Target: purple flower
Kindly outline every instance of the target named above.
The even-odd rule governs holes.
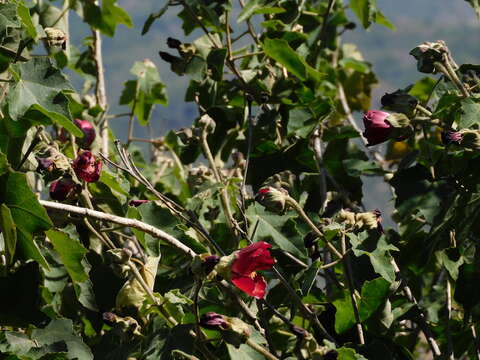
[[[447,130],[449,131],[443,131],[441,134],[442,143],[445,145],[456,144],[456,145],[460,145],[460,143],[463,138],[463,136],[461,132],[457,132],[452,130]]]
[[[147,203],[151,201],[149,200],[131,200],[129,203],[130,207],[131,206],[137,207],[145,203]]]
[[[36,159],[38,163],[37,171],[45,171],[50,172],[54,170],[55,168],[55,164],[53,160],[49,158],[43,158],[37,157]]]
[[[213,312],[209,312],[202,315],[199,322],[202,327],[212,330],[226,330],[230,327],[224,316],[220,314]]]
[[[364,124],[365,128],[363,135],[368,141],[367,146],[371,146],[387,141],[390,137],[394,129],[392,125],[387,119],[390,115],[389,113],[377,110],[370,110],[364,114],[363,119]]]
[[[92,152],[88,151],[80,151],[77,157],[73,163],[73,168],[77,176],[81,179],[87,182],[96,182],[100,177],[100,175],[103,164],[100,159],[96,159]]]
[[[50,197],[55,200],[60,201],[64,201],[68,198],[72,196],[76,191],[77,185],[71,178],[66,178],[66,177],[55,181],[51,183],[49,189]]]
[[[77,127],[79,127],[84,134],[83,138],[77,140],[78,144],[83,148],[89,148],[95,139],[96,137],[96,133],[94,128],[92,124],[88,121],[87,120],[75,119],[74,122]]]

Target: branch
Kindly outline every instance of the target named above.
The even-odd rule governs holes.
[[[102,50],[102,46],[101,35],[99,30],[92,30],[93,36],[94,60],[96,67],[96,87],[95,91],[97,104],[101,107],[103,111],[106,111],[107,105],[106,87],[105,83],[103,63]],[[105,117],[101,125],[100,132],[101,137],[102,141],[102,152],[108,155],[108,119]]]
[[[73,213],[90,217],[97,219],[115,223],[128,227],[132,227],[140,230],[166,242],[184,253],[191,258],[195,257],[196,253],[177,239],[169,234],[153,226],[137,220],[122,217],[90,209],[44,200],[39,200],[40,204],[47,208]]]

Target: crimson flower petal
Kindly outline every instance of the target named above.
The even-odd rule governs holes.
[[[266,285],[265,279],[260,274],[256,274],[252,279],[252,277],[244,276],[233,277],[231,281],[237,287],[249,295],[258,299],[262,299],[265,295]]]

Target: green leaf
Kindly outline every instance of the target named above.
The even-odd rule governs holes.
[[[161,80],[157,69],[154,63],[147,59],[142,62],[136,62],[130,72],[138,77],[135,81],[130,80],[125,83],[125,88],[121,96],[120,104],[128,104],[132,107],[134,107],[134,112],[140,124],[143,126],[147,125],[149,121],[155,104],[167,105],[168,103],[165,86]]]
[[[150,28],[155,20],[159,19],[167,10],[169,6],[169,1],[166,1],[165,5],[158,11],[154,13],[151,13],[145,22],[141,34],[144,35],[150,30]]]
[[[390,22],[377,8],[376,4],[376,0],[350,0],[350,6],[352,10],[359,19],[365,29],[369,28],[371,24],[376,22],[393,30],[394,30],[394,26]]]
[[[342,348],[337,349],[338,355],[337,359],[340,360],[367,360],[366,358],[356,352],[354,349],[345,347],[340,347]]]
[[[372,251],[369,249],[371,245],[368,240],[364,238],[366,231],[358,236],[352,233],[347,234],[351,242],[354,255],[358,257],[366,254],[370,259],[370,261],[376,273],[377,273],[390,283],[395,282],[395,270],[391,262],[392,258],[389,251],[400,251],[395,246],[387,243],[383,234],[378,241],[374,250]]]
[[[243,8],[237,19],[237,23],[240,23],[250,18],[256,11],[260,10],[264,7],[265,1],[266,0],[249,0]]]
[[[65,341],[67,348],[67,355],[68,359],[93,360],[93,355],[90,349],[82,340],[81,336],[79,336],[74,332],[72,320],[68,319],[54,319],[43,329],[34,329],[32,332],[31,337],[39,346],[49,345],[61,341]]]
[[[438,262],[447,270],[450,276],[453,280],[457,280],[460,266],[464,263],[464,257],[460,253],[458,248],[450,248],[441,250],[434,252]]]
[[[18,11],[18,15],[20,18],[29,35],[32,39],[36,39],[37,37],[37,32],[32,20],[29,9],[22,3],[20,3],[17,10]]]
[[[475,11],[475,12],[480,19],[480,0],[464,0],[466,1],[472,6]]]
[[[459,121],[458,119],[458,124],[459,128],[463,129],[465,128],[469,128],[473,125],[480,125],[480,104],[476,102],[471,98],[461,99],[461,113]]]
[[[437,82],[433,79],[429,77],[424,77],[416,82],[413,86],[408,92],[411,95],[417,98],[421,103],[428,101],[429,98]]]
[[[312,117],[313,115],[309,109],[305,108],[295,108],[289,111],[287,130],[289,136],[295,135],[305,139],[317,124],[317,120],[316,122]]]
[[[16,28],[20,27],[20,23],[17,14],[17,4],[11,3],[2,3],[0,6],[0,33],[4,33],[7,28]]]
[[[235,360],[263,360],[266,358],[254,350],[250,347],[244,344],[242,344],[237,348],[231,344],[227,344],[228,353],[230,357],[230,359]]]
[[[84,267],[82,263],[86,253],[88,252],[79,241],[71,238],[64,232],[55,230],[48,230],[46,233],[54,248],[59,254],[63,264],[73,281],[78,282],[82,282],[88,279],[88,275],[85,271]]]
[[[307,64],[303,58],[295,51],[290,46],[287,41],[280,39],[274,39],[266,38],[263,44],[263,49],[266,55],[270,57],[284,66],[290,72],[302,81],[306,81],[308,77],[310,77],[316,80],[320,79],[321,75],[319,72]]]
[[[368,161],[357,159],[351,158],[343,160],[343,164],[346,171],[349,175],[355,177],[363,175],[379,175],[385,172],[380,168],[376,162],[372,161]]]
[[[271,239],[271,241],[281,249],[301,258],[305,258],[305,253],[298,248],[285,236],[279,231],[292,215],[278,215],[267,212],[262,208],[258,206],[249,206],[246,213],[251,225],[251,229],[253,232],[253,228],[258,220],[258,225],[256,231],[256,239],[261,240],[267,238]]]
[[[48,230],[52,225],[51,221],[46,212],[45,208],[39,204],[38,199],[29,187],[24,173],[16,172],[12,172],[5,175],[0,178],[0,199],[9,209],[13,220],[17,229],[17,248],[26,258],[35,260],[48,269],[48,264],[39,250],[33,239],[33,234]]]
[[[459,274],[455,289],[454,297],[455,301],[456,301],[464,307],[466,311],[469,311],[476,305],[480,302],[480,288],[478,285],[478,280],[480,277],[480,270],[477,264],[469,264],[465,263],[461,265],[459,270]]]
[[[361,291],[361,297],[359,302],[357,299],[360,322],[363,322],[367,320],[379,310],[385,303],[388,297],[390,287],[390,283],[382,278],[377,278],[370,281],[366,281],[363,285]],[[342,298],[333,301],[333,304],[337,310],[335,317],[335,331],[340,334],[351,328],[355,323],[355,318],[350,295],[347,289],[345,290]]]
[[[115,35],[115,31],[118,24],[123,24],[129,27],[133,26],[132,20],[128,13],[123,9],[116,5],[116,0],[106,0],[102,2],[102,8],[92,2],[86,2],[83,4],[84,8],[84,20],[93,27],[100,30],[104,34],[112,37]]]
[[[5,248],[7,261],[8,265],[12,263],[15,253],[17,242],[17,230],[11,213],[9,208],[3,203],[0,210],[0,223],[5,244]]]
[[[227,48],[221,48],[219,49],[215,49],[211,50],[207,57],[207,62],[208,66],[212,73],[212,78],[217,81],[221,81],[223,77],[223,73],[224,65],[227,54]]]
[[[73,134],[78,137],[83,137],[83,133],[71,120],[71,116],[68,105],[68,99],[62,92],[73,92],[73,87],[67,79],[59,70],[54,67],[50,58],[46,57],[36,57],[31,60],[22,64],[12,64],[12,70],[15,75],[16,80],[7,96],[9,115],[13,120],[17,120],[23,116],[31,109],[39,111],[64,128]]]

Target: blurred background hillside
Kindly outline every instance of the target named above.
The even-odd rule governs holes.
[[[359,26],[353,31],[347,32],[344,37],[344,42],[352,42],[358,45],[366,60],[372,63],[379,80],[372,107],[379,107],[378,98],[386,91],[394,91],[422,77],[416,70],[414,59],[407,53],[420,42],[442,39],[449,45],[457,62],[478,62],[480,58],[480,42],[474,40],[480,36],[480,24],[469,4],[463,0],[378,0],[378,6],[397,28],[394,32],[384,27],[375,25],[369,31],[365,31]],[[185,103],[183,99],[188,80],[186,76],[180,77],[171,72],[169,64],[161,60],[158,55],[159,50],[167,51],[166,39],[170,36],[189,42],[200,36],[201,32],[196,32],[184,38],[180,20],[176,16],[181,8],[177,7],[171,8],[156,22],[144,37],[140,33],[147,16],[163,7],[164,1],[150,0],[119,0],[118,3],[130,13],[135,24],[134,28],[119,27],[114,38],[104,37],[104,59],[106,71],[107,90],[111,113],[127,112],[128,108],[117,105],[125,81],[133,77],[129,72],[134,62],[149,58],[158,66],[162,80],[166,83],[169,99],[168,107],[157,106],[151,122],[153,136],[161,136],[168,130],[190,124],[197,114],[192,103]],[[80,46],[81,38],[86,35],[79,19],[72,15],[71,22],[72,43],[76,46]],[[125,138],[127,118],[119,118],[112,121],[111,125],[117,136]],[[146,136],[146,130],[139,127],[135,129],[138,136]],[[352,14],[352,21],[356,20]]]

